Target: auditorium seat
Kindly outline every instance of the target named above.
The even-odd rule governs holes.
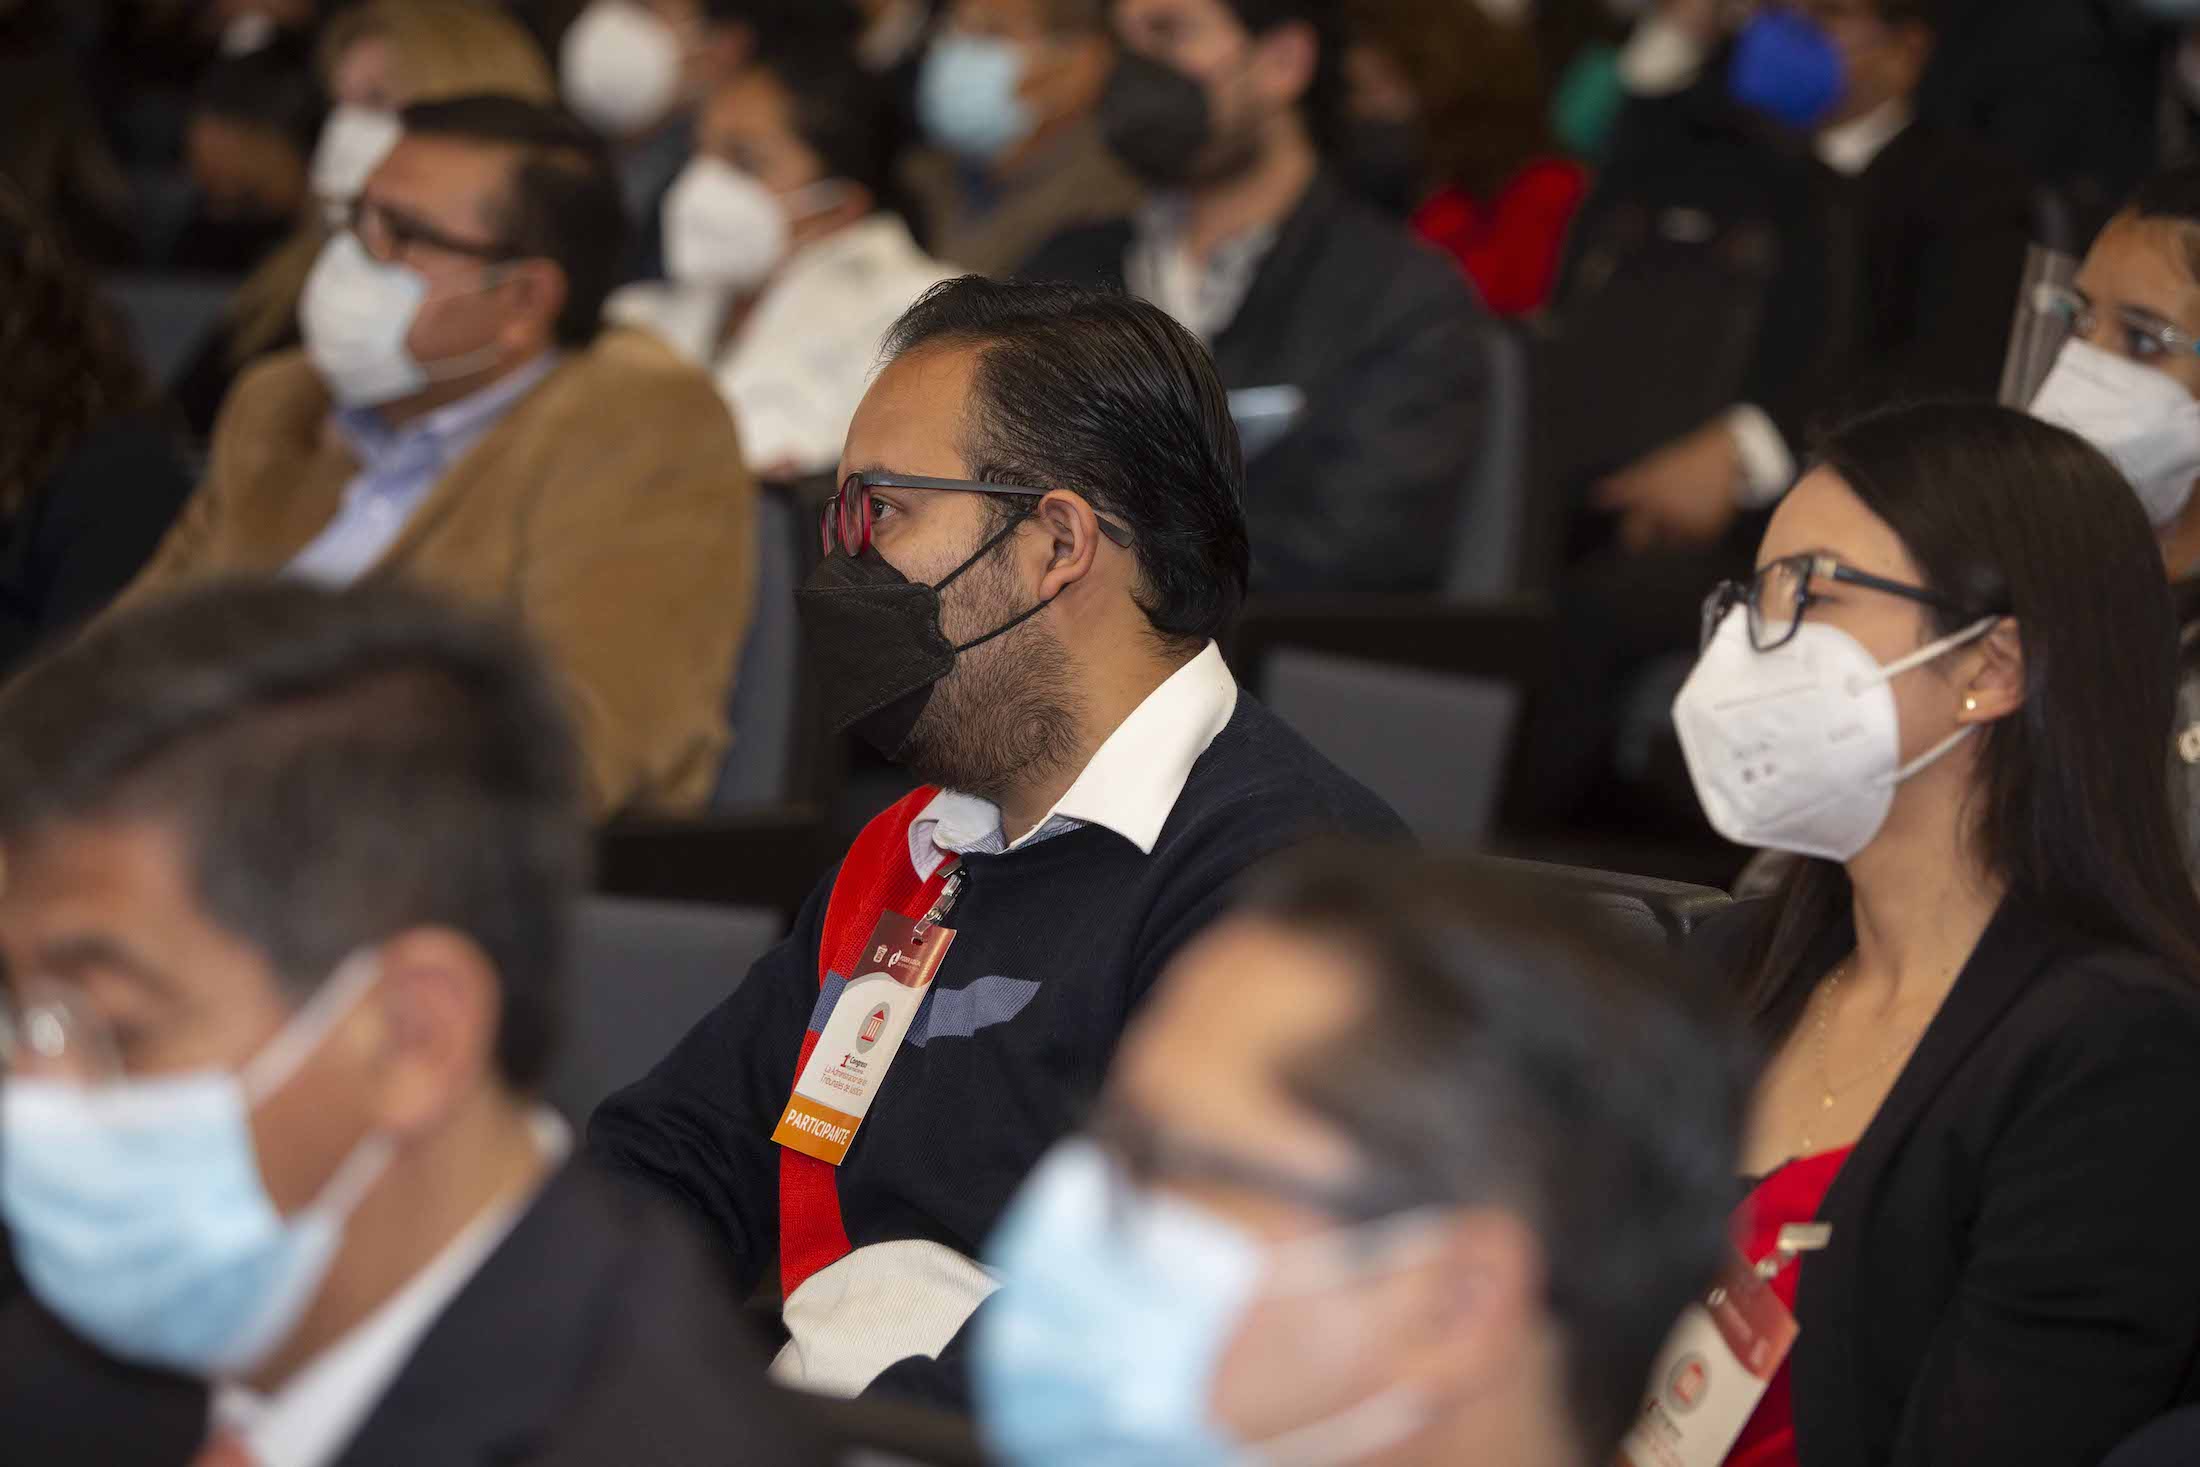
[[[1453,599],[1486,599],[1514,595],[1528,588],[1532,579],[1528,567],[1531,545],[1528,452],[1530,409],[1529,364],[1525,345],[1513,327],[1492,320],[1481,328],[1490,388],[1489,402],[1482,418],[1481,459],[1463,495],[1444,590]]]
[[[758,493],[756,536],[758,559],[754,609],[730,697],[728,715],[733,740],[713,798],[712,811],[721,814],[781,804],[792,797],[802,674],[794,595],[801,577],[798,534],[811,533],[789,490],[766,484]]]
[[[160,385],[169,385],[205,336],[216,326],[240,282],[225,276],[131,274],[112,277],[103,282],[103,294],[123,320],[152,379]]]
[[[2103,1461],[2102,1467],[2187,1467],[2200,1462],[2200,1405],[2173,1412],[2155,1421],[2122,1444]]]
[[[787,925],[777,912],[761,909],[596,897],[586,900],[578,919],[570,985],[569,1021],[547,1096],[567,1117],[582,1123],[605,1096],[643,1075],[744,978],[754,962],[779,940]]]
[[[1583,898],[1615,918],[1620,932],[1647,945],[1679,950],[1702,922],[1733,905],[1730,896],[1718,889],[1657,878],[1502,858],[1487,858],[1486,865],[1500,874]]]
[[[1547,608],[1535,601],[1454,602],[1436,597],[1335,596],[1252,599],[1232,642],[1232,663],[1240,680],[1323,753],[1398,809],[1422,840],[1437,848],[1464,850],[1484,846],[1500,824],[1501,800],[1517,734],[1549,670],[1550,620]]]
[[[982,1451],[976,1431],[969,1421],[925,1409],[869,1399],[841,1400],[791,1392],[781,1392],[795,1416],[808,1422],[832,1453],[831,1460],[854,1467],[986,1467],[990,1459]]]

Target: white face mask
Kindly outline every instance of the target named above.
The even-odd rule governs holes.
[[[495,364],[499,352],[494,346],[425,364],[414,357],[406,341],[422,306],[431,298],[427,280],[402,264],[375,262],[355,235],[345,231],[331,238],[307,278],[300,302],[300,326],[308,356],[333,398],[344,407],[376,407],[415,395],[434,382],[466,376]],[[445,297],[490,288],[494,280],[447,293]]]
[[[617,139],[643,132],[667,116],[678,101],[682,66],[682,48],[679,36],[667,23],[629,0],[594,0],[566,32],[560,52],[561,92],[573,112],[597,132]]]
[[[2035,417],[2079,434],[2117,464],[2138,495],[2152,523],[2159,529],[2173,523],[2187,506],[2200,473],[2200,405],[2182,384],[2160,372],[2080,340],[2067,342],[2030,409]]]
[[[252,1369],[291,1333],[320,1288],[341,1243],[346,1222],[396,1156],[395,1142],[380,1133],[361,1139],[310,1206],[286,1218],[267,1194],[251,1129],[252,1110],[282,1088],[380,976],[372,954],[347,960],[280,1034],[237,1074],[219,1070],[99,1084],[23,1076],[0,1082],[0,1200],[25,1278],[45,1305],[83,1336],[121,1358],[206,1378]]]
[[[1901,730],[1891,680],[1987,634],[1999,619],[1991,616],[1883,667],[1848,633],[1824,623],[1804,622],[1786,645],[1762,654],[1750,644],[1747,613],[1737,607],[1723,619],[1672,709],[1680,744],[1702,807],[1716,831],[1735,844],[1846,863],[1871,844],[1886,821],[1897,786],[1939,760],[1977,730],[1963,727],[1910,764],[1900,764]]]
[[[665,263],[669,277],[678,283],[748,293],[767,281],[789,255],[793,224],[832,206],[845,196],[845,185],[827,180],[779,197],[752,175],[722,160],[700,154],[689,161],[667,194],[663,211]]]
[[[396,113],[345,104],[336,108],[325,122],[311,162],[310,187],[316,198],[337,208],[330,216],[332,224],[341,222],[342,208],[362,192],[368,179],[395,146],[402,132]]]

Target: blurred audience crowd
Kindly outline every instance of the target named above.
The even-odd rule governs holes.
[[[176,1194],[269,1217],[325,1212],[321,1254],[231,1260],[230,1293],[122,1301],[64,1248],[7,1258],[0,1335],[67,1357],[61,1326],[160,1376],[116,1382],[151,1460],[327,1462],[413,1461],[444,1381],[498,1390],[425,1322],[446,1307],[496,1341],[556,1258],[539,1368],[590,1378],[579,1409],[532,1396],[483,1429],[481,1460],[610,1461],[636,1412],[701,1454],[748,1428],[756,1461],[811,1461],[846,1426],[767,1395],[738,1301],[777,1276],[780,1385],[976,1409],[1008,1461],[1590,1461],[1745,1466],[2092,1460],[2194,1389],[2200,1298],[2170,1231],[2200,1117],[2180,1078],[2200,1041],[2200,500],[2200,5],[2173,0],[0,0],[0,954],[11,964],[120,967],[177,1015],[44,1051],[33,994],[0,1004],[0,1064],[130,1076],[129,1038],[227,1069],[146,1132],[264,1177],[172,1176]],[[797,808],[830,838],[783,860],[792,934],[576,1142],[536,1101],[559,1005],[518,980],[560,969],[588,831],[678,833]],[[1727,1002],[1499,883],[1370,843],[1431,834],[1396,727],[1353,740],[1237,696],[1239,612],[1327,654],[1406,647],[1408,668],[1329,696],[1381,710],[1404,678],[1534,664],[1478,834],[1530,855],[1726,883],[1753,851],[1752,892],[1696,946]],[[1642,1379],[1694,1409],[1668,1327],[1737,1285],[1813,1320],[1735,1446],[1646,1446]],[[18,1085],[0,1133],[38,1143],[0,1184],[10,1223],[62,1212],[73,1103]],[[911,1016],[835,1009],[898,961],[936,927],[983,976]],[[109,907],[173,920],[62,940],[88,868],[120,870]],[[883,1032],[908,1069],[862,1150],[864,1061]],[[1028,1051],[991,1037],[980,1075],[939,1056],[1037,1005]],[[600,1331],[617,1291],[652,1301],[649,1326]],[[188,830],[192,857],[140,839],[146,819]],[[1604,1238],[1599,1202],[1641,1225],[1630,1249]],[[1758,1273],[1720,1275],[1730,1220]],[[698,1360],[733,1361],[742,1389],[714,1392]],[[18,1266],[47,1312],[10,1316]]]

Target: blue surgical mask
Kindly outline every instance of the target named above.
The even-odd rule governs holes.
[[[1018,93],[1028,63],[1024,48],[1012,41],[948,31],[933,42],[922,66],[918,91],[919,117],[926,134],[936,145],[961,158],[982,163],[996,162],[1027,140],[1035,130],[1037,121]]]
[[[1728,76],[1729,93],[1734,100],[1801,131],[1815,130],[1837,108],[1846,90],[1845,68],[1839,51],[1823,29],[1804,16],[1781,8],[1761,9],[1743,29],[1736,41]]]
[[[341,966],[309,1004],[243,1069],[101,1083],[21,1076],[0,1081],[0,1204],[24,1278],[35,1295],[74,1331],[117,1357],[210,1379],[249,1370],[287,1337],[317,1292],[339,1246],[345,1221],[390,1163],[395,1144],[375,1134],[360,1141],[313,1204],[286,1219],[267,1195],[251,1137],[251,1109],[281,1088],[380,974],[370,954]]]
[[[1336,1417],[1257,1445],[1238,1442],[1209,1406],[1225,1353],[1250,1308],[1271,1288],[1335,1288],[1371,1251],[1340,1242],[1349,1234],[1329,1233],[1274,1249],[1203,1209],[1166,1196],[1131,1191],[1098,1146],[1079,1139],[1062,1145],[1036,1170],[987,1248],[987,1265],[1005,1281],[980,1315],[974,1353],[976,1406],[988,1448],[1010,1467],[1192,1467],[1263,1462],[1310,1464],[1355,1461],[1399,1445],[1424,1427],[1432,1412],[1410,1392],[1384,1392]],[[1427,1236],[1418,1217],[1368,1225],[1386,1235]]]

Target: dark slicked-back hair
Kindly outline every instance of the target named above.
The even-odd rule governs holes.
[[[628,225],[617,175],[605,143],[563,108],[499,94],[480,94],[414,104],[400,115],[405,134],[512,148],[518,152],[495,225],[502,242],[516,255],[556,262],[566,277],[567,297],[554,329],[558,345],[579,348],[592,342],[600,329],[603,304],[617,283]]]
[[[965,277],[935,286],[889,332],[885,350],[890,359],[930,347],[973,348],[979,353],[974,400],[964,426],[963,456],[978,480],[1073,490],[1133,533],[1140,572],[1137,599],[1160,640],[1173,647],[1195,647],[1225,631],[1243,601],[1249,572],[1249,543],[1243,508],[1243,458],[1226,393],[1202,344],[1161,309],[1122,294],[1079,287]]]
[[[0,841],[21,845],[64,825],[144,820],[170,827],[183,839],[196,896],[210,919],[262,951],[291,995],[302,1001],[351,953],[418,926],[444,926],[477,942],[500,977],[502,1006],[497,1052],[500,1074],[517,1090],[540,1085],[555,1047],[571,915],[589,871],[576,752],[560,705],[536,659],[508,631],[416,593],[382,586],[335,593],[294,583],[238,582],[193,591],[123,612],[21,674],[0,695]]]

